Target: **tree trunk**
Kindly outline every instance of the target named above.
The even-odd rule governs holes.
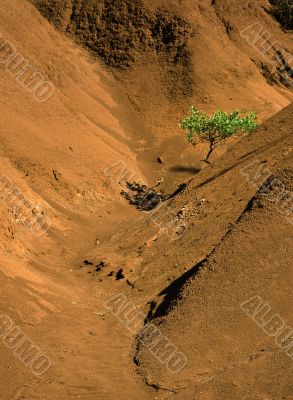
[[[208,163],[210,163],[209,160],[209,158],[212,153],[214,149],[214,142],[210,142],[210,148],[208,153],[204,161]]]

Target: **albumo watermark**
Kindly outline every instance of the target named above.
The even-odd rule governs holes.
[[[276,211],[281,215],[293,226],[293,193],[286,189],[285,184],[281,180],[274,176],[272,171],[263,164],[259,159],[255,158],[252,162],[248,164],[240,171],[241,175],[245,177],[255,188],[259,189],[259,195],[267,199],[271,203],[275,206]],[[258,168],[256,171],[256,166]]]
[[[277,346],[293,359],[293,328],[285,323],[284,319],[277,313],[274,313],[271,306],[267,303],[266,304],[260,296],[256,295],[243,302],[240,306],[241,310],[245,312],[268,336],[274,337],[274,340]]]
[[[181,371],[187,364],[187,358],[160,330],[155,324],[148,322],[142,327],[144,319],[144,314],[130,301],[127,298],[123,293],[118,293],[106,302],[105,303],[105,307],[110,310],[115,317],[122,323],[123,323],[132,334],[136,334],[137,336],[138,343],[147,348],[154,357],[172,373],[175,374]]]
[[[146,216],[148,221],[159,228],[161,233],[165,234],[170,240],[174,241],[180,239],[186,230],[186,224],[183,220],[182,216],[182,212],[176,212],[170,207],[165,207],[162,201],[158,202],[158,196],[152,194],[153,192],[151,187],[140,201],[146,205],[147,202],[150,211],[142,211]],[[135,180],[136,174],[134,170],[128,167],[128,165],[122,160],[118,160],[103,170],[105,176],[107,177],[118,186],[121,187],[125,186],[127,182]],[[137,179],[137,183],[146,186],[142,180]]]
[[[4,175],[0,177],[0,199],[5,203],[7,207],[12,213],[15,219],[25,226],[26,228],[31,230],[33,234],[40,237],[44,235],[49,230],[50,226],[49,220],[41,210],[39,206],[34,206],[24,195],[12,182],[7,176]]]
[[[0,312],[0,339],[6,348],[12,351],[12,352],[25,366],[29,367],[34,375],[39,376],[43,375],[51,366],[51,360],[47,353],[44,353],[39,347],[35,345],[32,341],[13,321],[9,316]]]
[[[292,65],[293,59],[293,55],[286,49],[278,41],[273,38],[271,33],[264,28],[259,22],[255,22],[248,26],[240,32],[241,37],[243,38],[253,47],[269,62],[273,64],[276,68],[278,73],[288,85],[292,87],[293,70]]]
[[[36,101],[43,103],[49,100],[49,99],[54,93],[55,88],[53,84],[25,58],[16,48],[13,43],[8,40],[3,38],[3,36],[0,31],[0,67],[4,68],[26,91],[32,94]]]

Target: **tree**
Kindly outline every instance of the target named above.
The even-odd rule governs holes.
[[[222,142],[228,138],[241,131],[249,133],[258,126],[256,114],[252,112],[245,116],[241,116],[240,111],[234,111],[230,113],[219,110],[214,113],[214,115],[209,116],[204,112],[203,112],[193,107],[191,109],[190,115],[186,117],[179,126],[187,132],[187,139],[192,145],[196,145],[200,141],[208,142],[210,145],[208,153],[204,161],[208,162],[210,156],[216,147]]]

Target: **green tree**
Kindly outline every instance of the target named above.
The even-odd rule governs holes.
[[[209,116],[204,112],[200,111],[192,106],[190,114],[184,119],[180,125],[180,127],[186,131],[187,139],[192,145],[196,145],[199,141],[208,142],[210,146],[208,153],[204,161],[208,162],[210,156],[216,147],[223,141],[241,131],[248,133],[255,129],[258,125],[257,121],[256,113],[252,112],[245,116],[241,116],[239,111],[226,112],[219,110],[214,113],[214,115]]]

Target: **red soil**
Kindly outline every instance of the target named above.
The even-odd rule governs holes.
[[[32,0],[2,0],[0,12],[0,41],[1,127],[0,172],[27,201],[27,210],[32,217],[37,212],[48,219],[51,228],[42,236],[37,236],[21,222],[14,204],[5,199],[0,202],[1,228],[1,295],[0,316],[6,314],[27,337],[49,355],[52,365],[46,373],[38,377],[9,350],[10,331],[4,343],[0,323],[1,399],[136,399],[289,399],[293,396],[290,371],[292,361],[261,328],[240,309],[240,303],[257,294],[290,325],[292,302],[292,226],[280,211],[285,204],[269,201],[279,195],[281,189],[273,188],[269,198],[259,192],[260,177],[254,185],[251,180],[264,165],[263,177],[276,176],[286,194],[292,193],[292,112],[288,56],[292,50],[292,33],[284,31],[270,13],[268,1],[192,1],[158,0],[130,1]],[[205,144],[190,149],[178,125],[192,104],[208,112],[217,108],[255,110],[263,124],[251,136],[234,138],[214,153],[210,167],[201,161],[206,151]],[[147,317],[187,358],[187,366],[173,375],[137,338],[136,331],[127,329],[124,317],[116,318],[104,303],[121,292],[135,306],[141,329]],[[151,185],[163,178],[160,188],[166,193],[174,192],[179,183],[186,182],[186,188],[167,202],[154,214],[142,213],[130,206],[120,195],[124,180],[131,179]],[[11,64],[5,61],[5,40],[54,87],[53,96],[41,104],[17,80]],[[259,46],[249,44],[241,32],[255,22],[261,25],[263,34],[270,33],[270,56],[261,54]],[[277,41],[281,44],[281,58],[275,47]],[[280,58],[288,65],[280,72]]]

